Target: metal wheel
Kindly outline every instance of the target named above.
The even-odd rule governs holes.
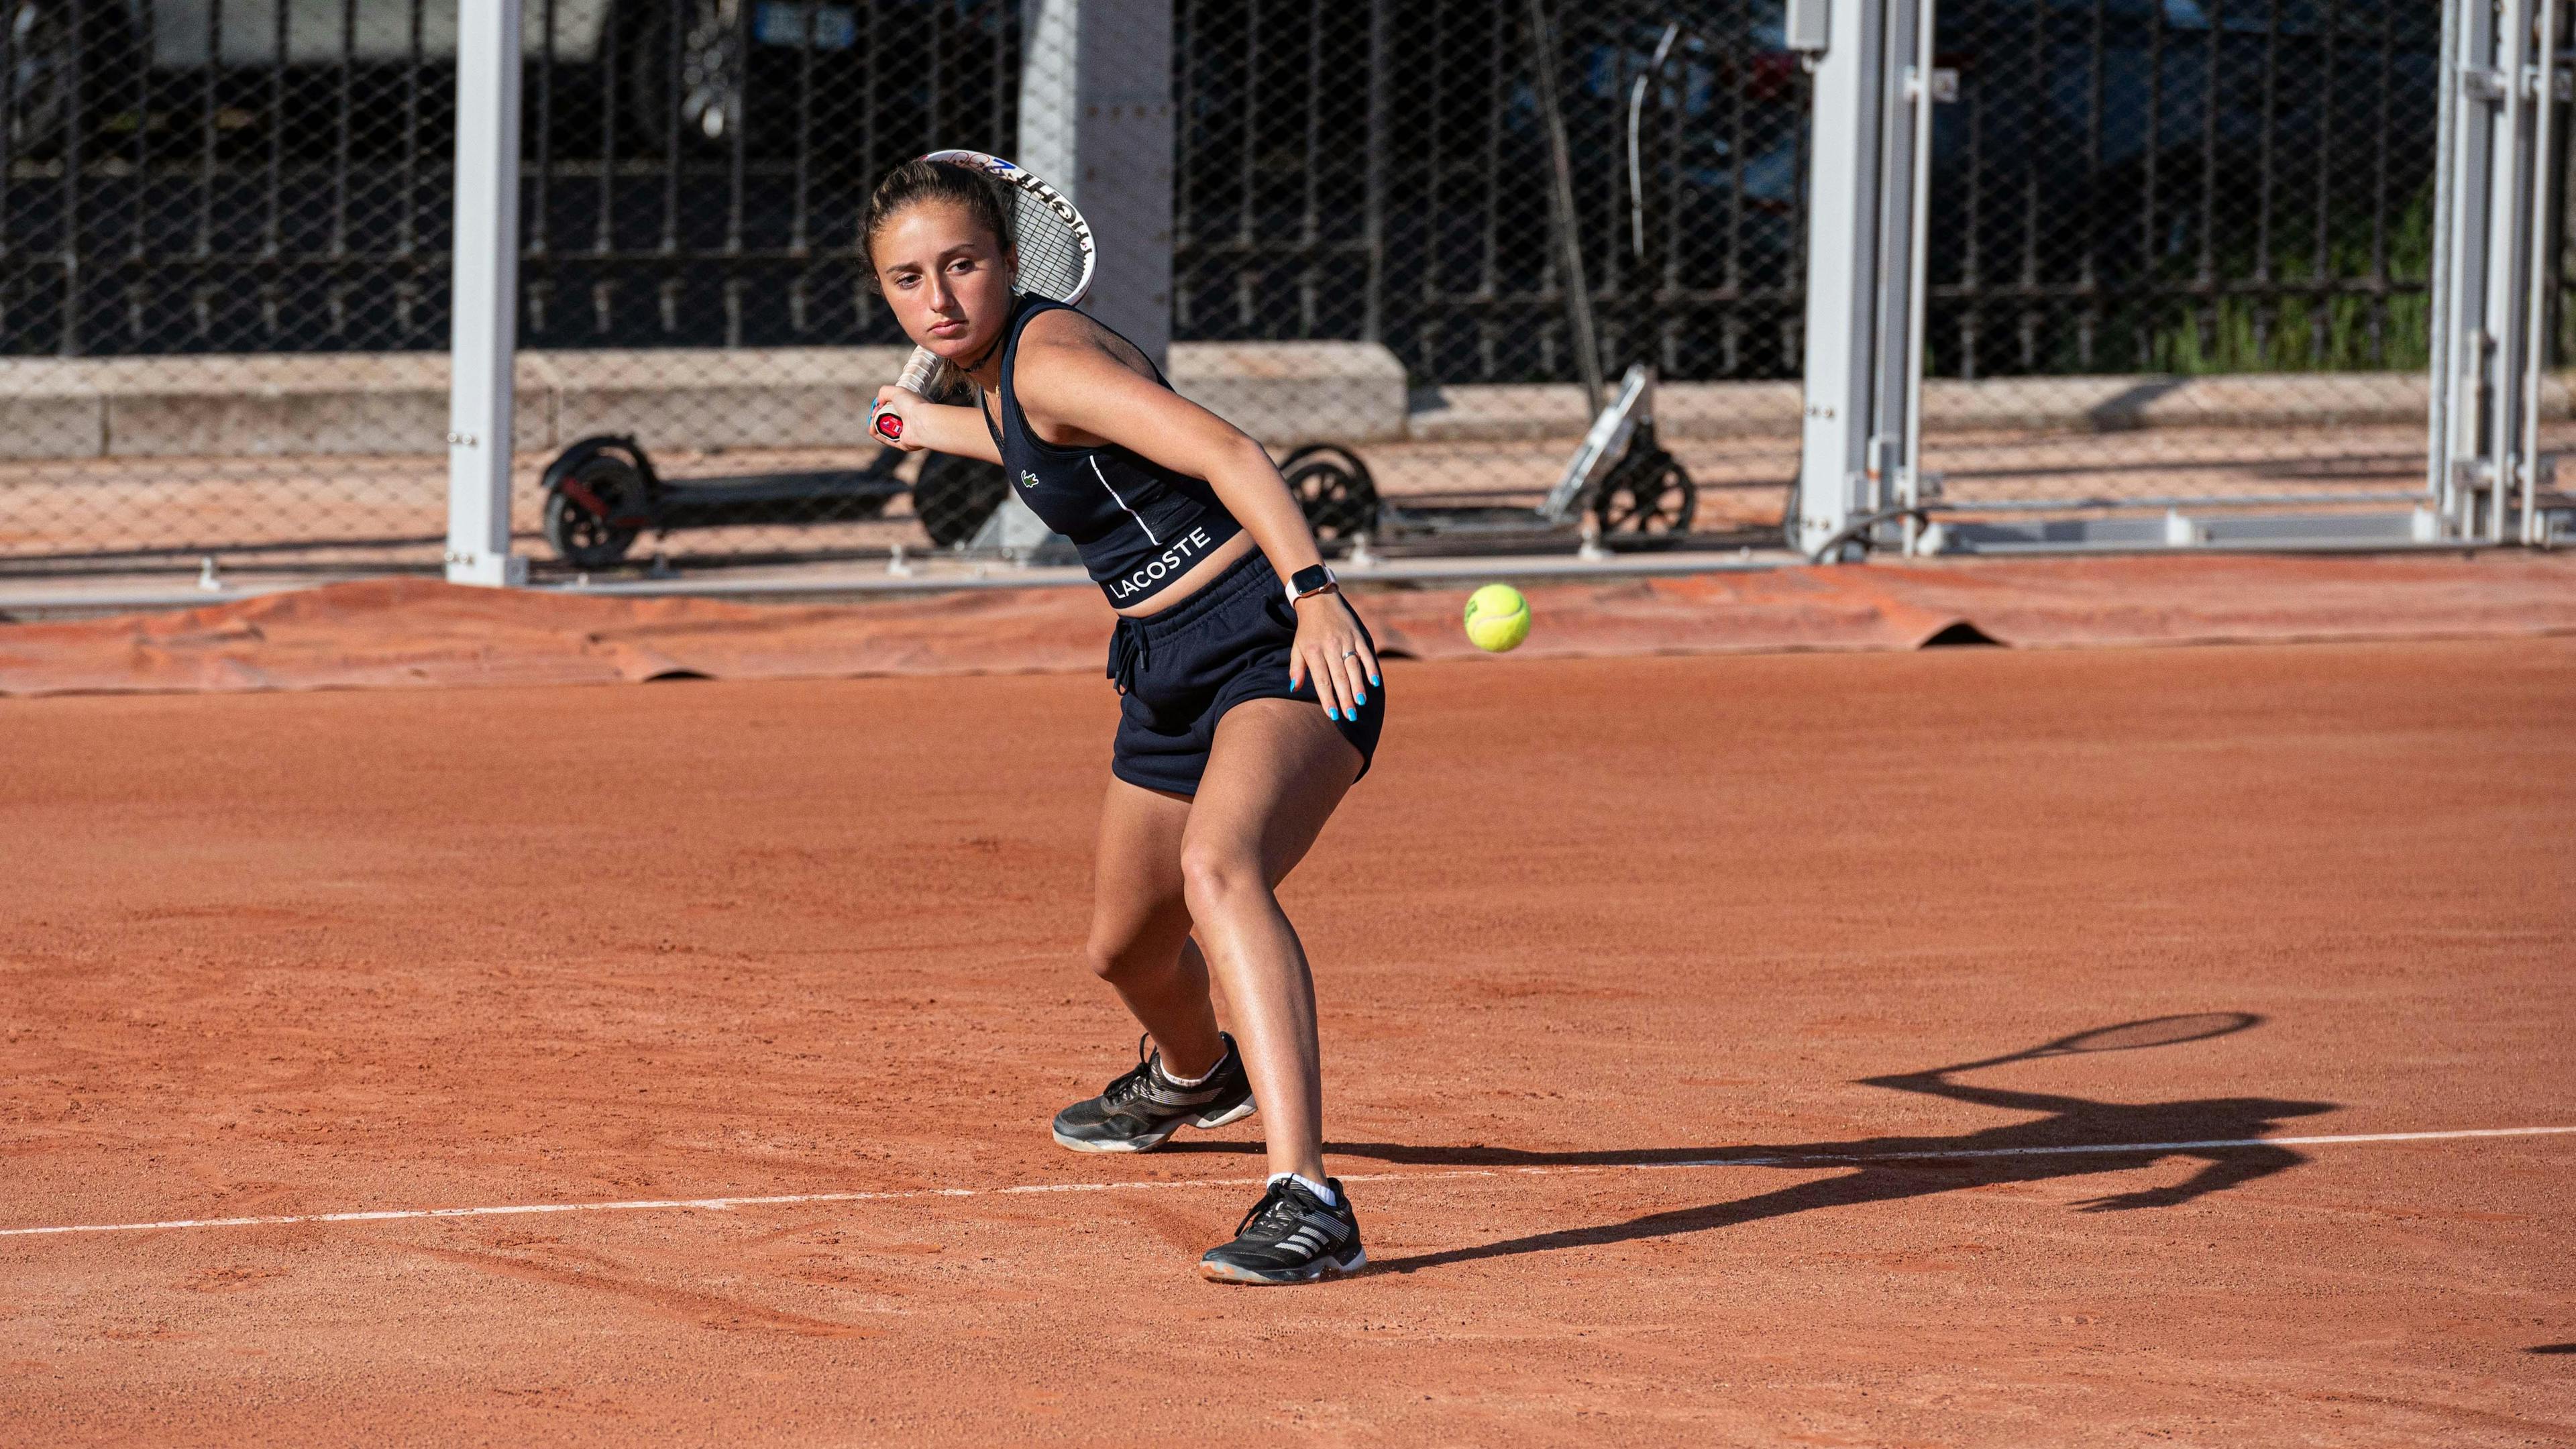
[[[1636,451],[1621,461],[1603,483],[1594,502],[1594,513],[1602,533],[1660,537],[1687,533],[1696,517],[1696,486],[1685,468],[1671,455],[1656,447]]]
[[[543,523],[546,538],[563,562],[584,570],[611,567],[623,560],[649,519],[648,489],[640,471],[630,459],[612,451],[593,451],[552,480],[546,498]]]
[[[1004,499],[1009,487],[1006,474],[997,466],[978,460],[934,452],[925,455],[913,493],[913,510],[935,546],[948,549],[969,542]]]
[[[1309,459],[1320,458],[1332,460],[1374,490],[1373,476],[1363,460],[1352,450],[1342,445],[1324,442],[1310,442],[1296,447],[1278,464],[1283,472]]]
[[[1283,478],[1320,545],[1330,550],[1337,545],[1346,550],[1356,535],[1374,530],[1381,505],[1373,481],[1364,464],[1346,450],[1329,445],[1309,445],[1292,453],[1283,469]]]

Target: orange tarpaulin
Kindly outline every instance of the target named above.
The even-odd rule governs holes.
[[[1099,670],[1110,618],[1096,592],[1077,588],[976,591],[843,604],[745,604],[686,598],[638,599],[466,588],[411,578],[339,584],[190,610],[0,628],[0,694],[187,691],[627,681],[677,677],[749,678]],[[1515,657],[1915,648],[1937,639],[1978,639],[2016,647],[2534,634],[2576,630],[2576,561],[2531,554],[2347,557],[2212,556],[1991,561],[1800,568],[1530,587],[1535,630]],[[1423,659],[1483,658],[1458,628],[1466,589],[1363,589],[1359,602],[1388,653]]]

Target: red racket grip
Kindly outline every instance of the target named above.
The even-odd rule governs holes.
[[[938,369],[938,359],[924,349],[915,347],[895,385],[899,389],[920,396],[925,394]],[[889,441],[900,440],[903,430],[903,419],[899,416],[885,411],[881,402],[877,407],[871,422],[872,430]]]

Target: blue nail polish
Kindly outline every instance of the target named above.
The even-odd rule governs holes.
[[[1382,680],[1376,673],[1372,673],[1369,678],[1369,682],[1373,685],[1382,685]]]
[[[1363,706],[1367,703],[1367,698],[1364,691],[1355,695],[1355,705]]]

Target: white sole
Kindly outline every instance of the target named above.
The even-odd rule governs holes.
[[[1095,1142],[1072,1138],[1051,1129],[1051,1134],[1058,1145],[1075,1152],[1095,1154],[1132,1154],[1154,1150],[1170,1140],[1184,1123],[1205,1129],[1225,1126],[1251,1115],[1258,1109],[1255,1100],[1248,1098],[1226,1113],[1210,1118],[1176,1121],[1170,1131],[1150,1139],[1134,1139],[1124,1142]]]
[[[1093,1154],[1133,1154],[1154,1150],[1170,1139],[1171,1133],[1148,1140],[1133,1140],[1122,1142],[1093,1142],[1069,1137],[1059,1132],[1051,1132],[1057,1144],[1071,1151]]]
[[[1328,1277],[1350,1274],[1364,1266],[1367,1260],[1364,1249],[1356,1247],[1346,1259],[1322,1259],[1309,1274],[1295,1277],[1265,1277],[1230,1265],[1201,1262],[1200,1275],[1209,1281],[1256,1286],[1285,1286],[1319,1281]]]
[[[1197,1119],[1193,1125],[1203,1129],[1219,1127],[1233,1123],[1251,1115],[1257,1110],[1257,1103],[1248,1096],[1244,1101],[1225,1113],[1214,1117]]]

